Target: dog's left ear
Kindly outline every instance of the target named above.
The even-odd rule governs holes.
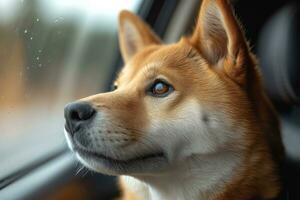
[[[150,27],[137,16],[129,11],[125,10],[122,10],[119,16],[119,40],[122,56],[125,62],[127,62],[140,50],[149,45],[154,44],[160,44],[160,40],[158,36],[152,31]]]
[[[197,24],[191,39],[192,43],[200,52],[211,66],[219,67],[222,66],[226,74],[233,80],[239,84],[243,85],[245,81],[247,69],[245,63],[249,54],[248,46],[243,33],[235,17],[231,6],[227,0],[203,0],[201,6]]]

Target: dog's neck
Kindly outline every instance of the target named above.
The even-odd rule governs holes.
[[[135,194],[139,194],[138,199],[153,200],[158,200],[162,199],[167,200],[215,200],[219,193],[222,192],[226,185],[231,180],[239,165],[240,161],[233,153],[221,153],[223,154],[200,156],[193,156],[184,164],[180,163],[180,167],[174,167],[177,168],[169,173],[158,176],[138,176],[134,177],[124,176],[122,178],[129,190],[130,190]]]

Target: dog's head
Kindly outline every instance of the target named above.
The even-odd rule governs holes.
[[[125,63],[115,82],[115,89],[111,92],[99,94],[82,99],[66,106],[65,110],[66,124],[66,136],[70,147],[76,154],[80,161],[88,167],[96,171],[109,174],[149,174],[162,173],[182,165],[196,157],[221,154],[225,152],[234,152],[241,155],[257,142],[266,139],[260,133],[259,116],[255,115],[259,108],[268,106],[263,97],[255,62],[233,13],[231,8],[225,0],[205,0],[202,4],[197,25],[191,37],[183,37],[178,43],[167,45],[162,44],[160,40],[140,18],[127,11],[122,11],[119,18],[119,38],[121,50]],[[255,105],[256,101],[260,101],[260,105]]]

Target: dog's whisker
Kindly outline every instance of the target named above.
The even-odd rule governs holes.
[[[80,174],[80,172],[85,168],[82,164],[81,167],[80,165],[76,171],[76,175],[75,173],[76,176]]]

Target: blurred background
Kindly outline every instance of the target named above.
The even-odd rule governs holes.
[[[118,47],[117,32],[117,18],[120,10],[127,9],[139,14],[163,39],[167,43],[175,42],[184,34],[189,34],[194,26],[201,0],[193,0],[51,0],[0,0],[0,197],[3,190],[11,194],[15,192],[19,195],[8,199],[17,199],[22,195],[22,199],[110,199],[118,194],[115,179],[86,171],[68,154],[66,159],[61,157],[68,152],[63,133],[63,109],[65,104],[73,100],[108,90],[114,76],[122,64]],[[284,141],[290,158],[289,175],[299,175],[300,143],[300,120],[299,97],[300,90],[299,49],[299,4],[295,1],[275,0],[271,3],[255,0],[249,1],[233,0],[237,15],[245,28],[246,35],[254,52],[258,54],[265,80],[265,86],[280,115],[283,122]],[[48,176],[30,179],[22,194],[18,181],[31,176],[38,169],[42,170],[41,174],[48,174],[49,169],[42,171],[43,167],[50,167],[50,162],[67,164],[53,165],[53,176]],[[298,188],[290,184],[291,189]],[[292,183],[297,180],[287,180]],[[9,190],[12,185],[16,188]]]

